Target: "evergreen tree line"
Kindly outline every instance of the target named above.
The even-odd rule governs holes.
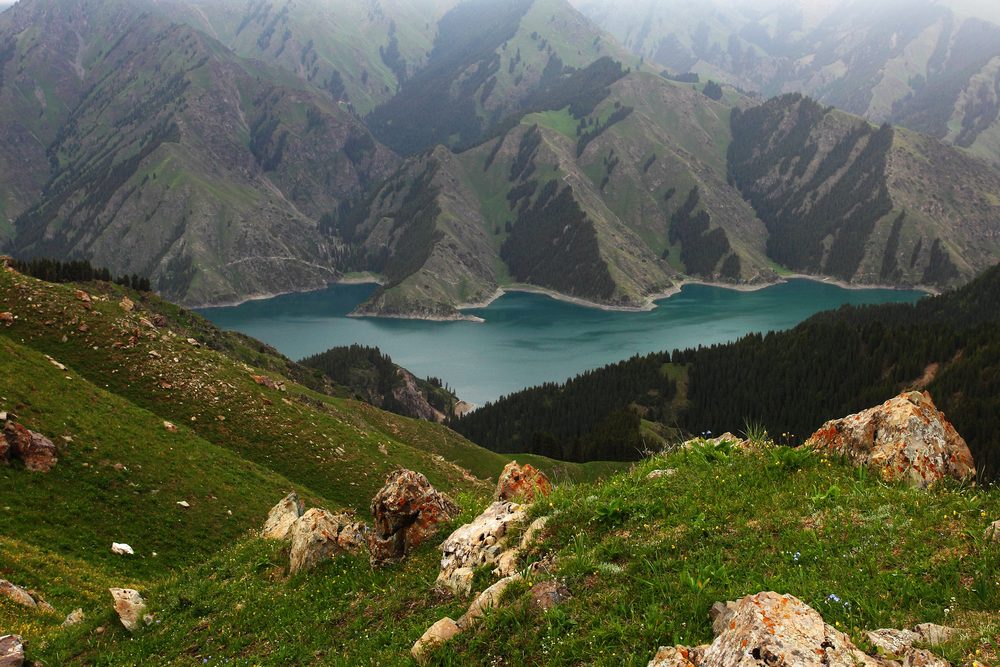
[[[455,421],[453,428],[483,446],[502,452],[571,453],[579,460],[618,458],[624,453],[638,459],[638,452],[625,450],[622,443],[641,439],[638,418],[605,441],[598,437],[600,425],[626,409],[690,433],[742,431],[748,422],[761,422],[776,438],[787,433],[792,442],[802,442],[824,422],[877,405],[905,389],[925,387],[970,446],[982,477],[991,480],[1000,479],[1000,269],[998,265],[963,288],[913,304],[849,307],[818,314],[789,331],[748,335],[733,343],[638,357],[579,376],[563,385],[549,384],[512,394]],[[666,363],[687,374],[686,394],[674,401],[663,370]],[[593,443],[586,451],[577,449],[580,442]]]
[[[73,260],[64,262],[45,258],[34,258],[29,260],[13,260],[12,267],[19,272],[47,282],[56,283],[103,281],[112,282],[138,291],[147,292],[151,291],[150,280],[145,277],[141,277],[134,273],[130,275],[123,275],[113,278],[110,270],[105,267],[95,267],[85,260]]]

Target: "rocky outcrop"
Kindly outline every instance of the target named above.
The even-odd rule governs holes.
[[[711,610],[715,640],[709,645],[697,647],[661,647],[647,667],[751,667],[756,666],[791,667],[899,667],[900,663],[887,657],[867,655],[852,643],[848,636],[824,622],[820,614],[797,598],[772,592],[762,592],[734,602],[716,603]],[[916,639],[926,642],[930,636],[937,640],[946,635],[941,626],[923,625],[926,633],[882,630],[868,634],[877,648],[882,637],[888,638],[890,633],[910,632],[890,647],[902,649],[892,654],[904,660],[903,665],[925,665],[929,667],[947,667],[948,663],[925,651],[911,648]]]
[[[114,601],[114,608],[125,628],[131,632],[138,629],[147,609],[145,601],[136,590],[130,589],[113,588],[109,589]]]
[[[680,449],[689,449],[696,445],[706,445],[719,446],[727,443],[732,446],[739,449],[746,449],[751,447],[751,443],[747,440],[739,437],[728,431],[716,437],[708,437],[709,433],[700,437],[689,439],[680,445]]]
[[[343,553],[359,553],[366,545],[364,525],[346,514],[334,514],[324,509],[314,508],[309,510],[296,520],[291,528],[290,575],[313,568],[321,563]]]
[[[948,664],[925,650],[913,648],[915,643],[930,646],[935,646],[945,643],[961,632],[954,628],[928,623],[915,625],[912,629],[880,629],[866,633],[866,638],[882,654],[903,659],[909,659],[909,663],[932,666]]]
[[[990,524],[986,529],[984,533],[984,539],[991,542],[1000,543],[1000,519]]]
[[[537,540],[549,520],[548,515],[534,520],[525,530],[518,545],[508,549],[501,554],[497,562],[497,567],[492,571],[495,575],[505,577],[515,573],[523,555]]]
[[[293,491],[284,498],[271,509],[261,531],[261,538],[268,539],[282,540],[289,537],[293,526],[298,519],[303,515],[304,505],[297,493]]]
[[[819,451],[846,456],[859,465],[868,466],[877,471],[886,481],[897,480],[922,488],[948,477],[960,480],[972,479],[975,475],[973,459],[967,444],[937,408],[928,393],[912,391],[904,393],[878,406],[844,418],[826,422],[804,445]]]
[[[544,473],[529,464],[522,466],[518,465],[516,461],[512,461],[505,466],[499,477],[496,492],[494,496],[494,500],[517,500],[525,502],[532,502],[539,497],[548,496],[552,490],[552,485]]]
[[[37,592],[29,590],[0,578],[0,598],[4,598],[16,604],[44,613],[55,613],[54,608],[45,601]]]
[[[529,593],[532,605],[537,609],[543,612],[549,611],[558,605],[568,600],[571,596],[569,589],[563,584],[556,580],[548,580],[536,584],[530,589]]]
[[[24,647],[22,638],[17,635],[4,635],[0,637],[0,667],[22,667],[25,661]]]
[[[461,630],[455,621],[449,617],[444,617],[428,628],[411,649],[411,654],[419,665],[426,665],[434,648],[445,643],[460,633]]]
[[[441,524],[457,516],[459,509],[453,501],[435,489],[423,474],[403,469],[389,473],[384,487],[376,494],[371,503],[371,513],[374,519],[373,533],[368,537],[372,565],[377,566],[402,559],[413,549],[438,531]]]
[[[492,504],[472,522],[464,525],[453,532],[442,544],[441,570],[436,582],[455,595],[466,595],[470,592],[475,568],[495,565],[505,551],[503,542],[508,532],[513,525],[524,520],[526,513],[526,506],[511,502],[497,501]]]
[[[13,459],[18,459],[22,461],[27,469],[36,472],[49,472],[58,460],[56,447],[48,438],[23,426],[11,420],[6,420],[3,425],[3,433],[0,439],[0,461],[7,462]]]

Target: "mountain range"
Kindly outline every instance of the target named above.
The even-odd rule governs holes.
[[[223,304],[281,292],[316,288],[351,274],[375,275],[383,284],[356,314],[460,319],[462,306],[487,302],[506,289],[539,289],[606,307],[639,309],[691,279],[737,284],[772,282],[794,272],[856,283],[944,288],[966,282],[1000,257],[1000,176],[990,163],[987,125],[970,142],[812,90],[820,102],[791,93],[767,100],[743,88],[777,92],[795,87],[754,85],[737,77],[713,76],[736,87],[682,74],[699,66],[649,52],[657,30],[638,41],[625,26],[639,4],[614,16],[592,2],[575,9],[563,0],[304,2],[23,0],[0,15],[0,241],[14,256],[87,259],[121,273],[148,276],[155,291],[187,305]],[[819,23],[865,21],[851,13],[824,16]],[[878,128],[850,111],[903,125]],[[864,77],[869,62],[848,67]],[[821,45],[819,32],[800,39]]]

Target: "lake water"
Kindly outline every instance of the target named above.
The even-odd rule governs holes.
[[[320,291],[285,295],[235,306],[206,309],[199,311],[222,328],[240,331],[270,344],[293,360],[334,347],[354,343],[376,346],[419,376],[439,376],[465,400],[480,405],[512,391],[550,381],[560,382],[578,373],[642,353],[730,341],[749,333],[791,328],[814,313],[847,304],[915,302],[923,292],[880,289],[850,290],[814,281],[797,279],[756,291],[744,292],[702,285],[685,285],[680,293],[660,301],[656,309],[646,312],[612,312],[575,305],[532,293],[508,293],[486,308],[467,310],[486,322],[436,322],[370,318],[351,318],[346,316],[375,289],[375,285],[335,285]]]

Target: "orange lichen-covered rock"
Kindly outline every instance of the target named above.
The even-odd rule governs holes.
[[[376,494],[371,503],[371,513],[374,519],[373,533],[368,538],[372,564],[376,566],[404,558],[409,551],[437,532],[441,524],[457,516],[460,508],[450,499],[436,490],[422,473],[401,469],[389,474],[384,487]]]
[[[552,490],[552,485],[544,473],[529,464],[519,466],[515,460],[506,465],[499,478],[494,500],[519,500],[531,502],[539,497],[548,496]]]
[[[912,391],[904,393],[878,406],[850,416],[827,422],[804,445],[819,451],[846,456],[859,465],[869,466],[879,472],[885,480],[902,480],[921,488],[947,477],[963,480],[976,476],[971,453],[965,441],[937,408],[928,393]]]

